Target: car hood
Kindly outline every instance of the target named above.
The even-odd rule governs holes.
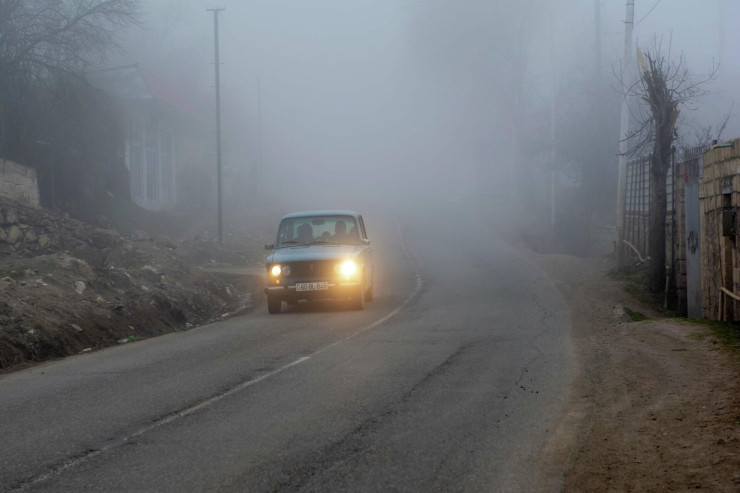
[[[267,264],[273,263],[303,261],[328,260],[347,258],[351,258],[357,256],[362,249],[362,245],[311,245],[307,246],[302,246],[286,247],[277,249],[267,257]]]

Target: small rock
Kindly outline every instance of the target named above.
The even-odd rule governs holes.
[[[92,348],[88,347],[89,348],[85,348],[80,352],[83,353],[84,353],[92,351]]]
[[[149,234],[142,230],[133,230],[131,236],[132,239],[136,241],[148,241],[151,239]]]
[[[81,295],[85,291],[86,287],[85,283],[82,281],[80,281],[79,280],[74,282],[74,288],[77,293]]]
[[[120,240],[116,236],[116,235],[108,231],[99,230],[94,232],[90,234],[87,240],[90,245],[98,249],[109,248],[116,246]]]
[[[166,236],[159,236],[154,239],[155,243],[170,249],[176,249],[177,247],[173,242],[171,239]]]
[[[18,218],[17,212],[15,209],[9,208],[6,213],[5,218],[3,222],[7,224],[17,223],[19,219]]]
[[[84,330],[77,324],[73,323],[69,325],[77,332],[81,332]]]
[[[18,226],[14,224],[6,231],[6,242],[13,245],[19,242],[23,236],[23,232]]]

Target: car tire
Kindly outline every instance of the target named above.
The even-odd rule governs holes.
[[[273,296],[267,296],[267,302],[268,312],[271,314],[280,314],[282,306],[282,301],[279,297]]]
[[[374,284],[371,284],[367,289],[365,293],[365,301],[372,301],[374,298]]]
[[[363,310],[365,303],[365,290],[362,285],[358,287],[357,291],[351,300],[351,305],[352,309],[357,310]]]

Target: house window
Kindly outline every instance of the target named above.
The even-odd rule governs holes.
[[[146,198],[150,200],[157,200],[159,197],[159,148],[158,135],[156,122],[150,121],[146,123],[145,134],[146,156]]]
[[[129,123],[128,133],[129,149],[129,168],[131,184],[131,189],[132,195],[139,197],[143,197],[143,188],[144,176],[142,150],[142,126],[138,121],[134,120]]]

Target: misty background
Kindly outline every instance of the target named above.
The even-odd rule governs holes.
[[[129,183],[121,163],[125,161],[139,205],[153,209],[215,207],[216,157],[213,8],[224,8],[219,17],[220,35],[225,211],[233,213],[274,203],[298,204],[302,207],[354,207],[358,204],[419,197],[492,197],[519,205],[529,217],[545,218],[557,213],[575,223],[614,222],[621,94],[619,69],[624,40],[624,1],[586,0],[459,1],[433,0],[187,0],[143,0],[124,4],[139,7],[138,22],[109,30],[118,46],[103,59],[71,58],[65,67],[91,74],[125,74],[115,67],[139,66],[157,90],[153,98],[171,102],[198,122],[188,130],[158,127],[157,117],[130,114],[131,99],[109,104],[57,70],[45,75],[43,67],[33,75],[39,83],[30,92],[24,79],[11,80],[5,104],[18,111],[17,134],[3,132],[4,153],[39,169],[42,198],[53,192],[72,202],[82,195],[61,176],[89,181],[76,188],[103,191],[116,183]],[[702,138],[740,137],[740,123],[732,112],[740,91],[740,61],[735,49],[740,37],[727,20],[740,16],[740,4],[724,0],[636,0],[633,46],[651,52],[657,40],[672,61],[684,54],[691,75],[700,81],[719,66],[706,95],[692,108],[682,108],[677,147],[690,147]],[[176,193],[162,187],[159,204],[156,179],[171,180],[165,165],[175,151],[190,165],[190,185]],[[144,144],[156,154],[139,157],[139,173],[151,173],[150,161],[156,164],[144,190],[137,183],[131,167],[131,145],[141,146],[148,124],[161,143]],[[212,198],[196,203],[195,194],[209,188]],[[100,167],[99,178],[91,179],[86,167]],[[112,187],[117,196],[129,196],[126,187]],[[179,144],[170,152],[170,131]],[[127,122],[115,115],[129,111]],[[67,207],[61,198],[50,205]],[[718,127],[728,117],[721,136]]]
[[[529,174],[549,159],[549,114],[555,110],[557,140],[584,149],[557,153],[563,170],[580,157],[567,155],[598,147],[589,164],[608,176],[613,172],[618,144],[618,69],[623,47],[624,1],[601,1],[601,52],[597,54],[595,1],[511,2],[422,0],[204,1],[151,0],[143,4],[146,14],[143,28],[131,33],[123,45],[129,62],[137,62],[199,90],[204,99],[213,91],[213,21],[208,8],[225,8],[220,17],[225,162],[230,169],[259,167],[260,101],[264,190],[266,196],[345,197],[472,191],[504,194],[514,179],[511,124],[517,116],[511,100],[522,90],[523,150]],[[650,47],[654,37],[661,37],[676,57],[684,51],[690,70],[700,76],[710,72],[713,62],[722,66],[709,96],[696,113],[684,112],[684,131],[717,124],[736,97],[722,78],[738,74],[737,54],[730,48],[739,44],[740,35],[723,20],[740,16],[740,4],[718,0],[636,1],[634,46]],[[740,135],[735,117],[724,137]],[[595,103],[594,122],[579,121]],[[594,135],[600,129],[609,130],[604,136]],[[554,89],[557,105],[550,105]]]

